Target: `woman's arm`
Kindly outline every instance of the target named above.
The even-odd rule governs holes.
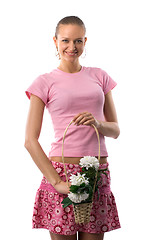
[[[104,114],[106,121],[98,121],[97,124],[97,128],[99,132],[105,136],[115,138],[115,139],[118,138],[119,134],[120,134],[120,130],[118,125],[118,121],[115,107],[114,102],[112,97],[112,93],[110,90],[105,96],[104,113]]]
[[[43,101],[38,97],[32,94],[31,93],[30,102],[30,106],[27,120],[25,138],[25,143],[24,145],[27,150],[30,154],[33,160],[42,173],[46,178],[54,187],[57,191],[61,193],[66,194],[69,192],[69,188],[67,184],[67,182],[62,181],[60,177],[50,161],[44,152],[40,144],[39,145],[38,137],[39,139],[42,124],[43,118],[44,109],[45,105]]]

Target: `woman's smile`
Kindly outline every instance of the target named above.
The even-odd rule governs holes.
[[[73,52],[65,51],[66,54],[70,56],[77,56],[78,52],[76,51]]]

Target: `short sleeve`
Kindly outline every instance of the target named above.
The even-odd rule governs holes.
[[[117,84],[107,73],[106,71],[105,73],[105,71],[101,69],[101,73],[103,89],[104,95],[106,94],[116,86]]]
[[[41,76],[38,76],[26,90],[25,92],[28,98],[30,99],[31,94],[33,94],[39,97],[45,104],[46,106],[48,99],[48,87],[47,82],[43,75],[39,75]]]

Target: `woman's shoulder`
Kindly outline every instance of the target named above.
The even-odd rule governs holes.
[[[103,68],[91,66],[83,66],[83,67],[86,71],[96,73],[101,75],[106,74],[108,73],[103,69]]]
[[[52,69],[54,70],[47,71],[39,74],[37,78],[37,80],[45,82],[49,87],[53,82],[53,81],[55,78],[56,72],[56,68]]]
[[[99,67],[95,67],[91,66],[88,67],[84,66],[85,71],[89,73],[87,74],[90,74],[98,77],[99,78],[103,78],[104,76],[108,76],[107,72],[103,69]]]

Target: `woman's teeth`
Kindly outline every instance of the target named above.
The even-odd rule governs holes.
[[[65,52],[70,56],[78,55],[77,54],[77,52]]]

